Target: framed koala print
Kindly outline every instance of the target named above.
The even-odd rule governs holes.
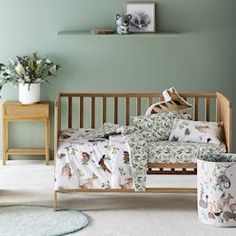
[[[138,3],[132,2],[127,2],[125,5],[125,10],[126,14],[130,14],[132,17],[130,21],[130,32],[134,32],[139,33],[146,32],[148,33],[155,32],[155,20],[156,22],[155,13],[155,3],[144,3],[136,2]]]

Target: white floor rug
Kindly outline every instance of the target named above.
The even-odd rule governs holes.
[[[59,195],[60,205],[66,208],[80,209],[90,217],[90,225],[83,230],[70,235],[77,236],[167,236],[231,236],[236,235],[236,229],[215,228],[201,224],[198,220],[196,206],[196,194],[190,194],[182,195],[180,194],[73,194],[69,195]],[[52,205],[53,195],[53,166],[45,166],[42,161],[10,161],[8,166],[0,166],[0,204],[25,204]],[[195,184],[196,178],[189,176],[177,178],[178,177],[159,176],[156,180],[162,186],[166,185],[170,186],[174,183],[179,186],[191,186]],[[149,181],[150,186],[152,181]]]

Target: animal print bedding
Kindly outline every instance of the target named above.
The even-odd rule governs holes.
[[[149,162],[154,163],[196,163],[197,158],[199,154],[209,156],[216,154],[223,153],[227,152],[226,151],[226,147],[223,143],[220,145],[213,144],[209,143],[204,143],[184,142],[164,141],[160,141],[156,143],[150,143],[148,146],[149,158]]]
[[[56,161],[55,170],[55,189],[72,189],[83,188],[81,189],[94,188],[104,189],[113,188],[132,188],[133,184],[132,180],[131,169],[129,158],[129,147],[125,138],[120,135],[115,135],[108,138],[103,138],[97,137],[96,131],[92,129],[69,129],[61,132],[59,139],[58,157]]]
[[[196,155],[199,153],[205,153],[210,154],[214,153],[225,152],[225,146],[223,145],[191,143],[163,141],[155,142],[147,142],[143,134],[137,126],[129,127],[121,127],[117,130],[119,134],[107,136],[107,128],[104,133],[106,138],[101,136],[93,129],[70,129],[62,131],[59,138],[59,145],[57,154],[57,158],[55,166],[55,190],[66,189],[80,189],[96,188],[103,189],[116,188],[127,189],[134,188],[135,191],[145,191],[146,183],[147,167],[148,163],[173,162],[195,162]],[[111,124],[104,125],[109,128],[110,133]]]

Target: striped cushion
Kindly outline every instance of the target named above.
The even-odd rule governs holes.
[[[183,97],[182,98],[174,88],[171,88],[164,91],[163,92],[163,96],[165,100],[151,105],[147,110],[146,112],[146,116],[150,116],[149,115],[158,113],[164,111],[172,110],[181,113],[183,118],[188,118],[187,111],[192,108],[192,105],[186,101]]]

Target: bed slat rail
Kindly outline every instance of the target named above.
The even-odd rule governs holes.
[[[126,97],[126,110],[125,115],[126,125],[129,125],[130,113],[130,98],[128,97]]]
[[[72,97],[68,97],[68,128],[72,128]]]
[[[140,114],[141,116],[141,97],[137,97],[136,100],[137,98],[137,105],[136,109],[138,117]]]
[[[198,119],[198,110],[199,108],[198,97],[194,97],[193,100],[193,120],[197,121]]]
[[[205,98],[205,113],[204,111],[205,115],[205,121],[210,121],[210,98]]]
[[[92,97],[91,100],[91,128],[95,128],[95,120],[96,116],[95,107],[95,97]]]
[[[124,124],[129,126],[130,122],[130,116],[139,115],[144,114],[144,109],[146,109],[152,104],[163,100],[162,93],[139,93],[141,94],[131,93],[127,94],[123,93],[112,94],[108,93],[107,94],[103,93],[99,94],[91,93],[61,93],[59,97],[68,99],[67,104],[68,113],[67,118],[67,127],[70,128],[74,127],[73,120],[73,101],[79,100],[79,121],[78,123],[81,128],[85,127],[85,111],[90,114],[90,119],[89,128],[96,128],[96,121],[98,108],[96,103],[97,99],[101,99],[101,105],[102,123],[106,122],[109,115],[112,113],[113,121],[115,123],[119,123],[120,114],[123,113],[124,115]],[[193,120],[198,120],[201,107],[199,101],[200,99],[204,99],[204,121],[210,121],[211,105],[211,99],[216,99],[216,93],[182,93],[181,95],[193,104],[192,112],[192,116]],[[125,99],[125,106],[124,111],[120,111],[120,108],[119,104],[121,99]],[[108,110],[108,99],[111,99],[113,102],[113,110]],[[90,107],[85,106],[85,99],[90,99]],[[141,99],[146,99],[147,103],[145,105]],[[131,103],[131,99],[135,100],[135,104]],[[136,106],[135,109],[132,110],[132,106]],[[136,112],[131,114],[131,110]],[[218,119],[218,115],[214,116]]]
[[[80,126],[78,127],[83,128],[84,126],[84,118],[83,120],[84,114],[84,98],[82,97],[80,97],[80,108],[79,112],[80,122]]]
[[[113,104],[114,108],[113,112],[114,116],[114,123],[117,124],[118,122],[118,108],[119,110],[118,105],[118,98],[116,97],[114,97],[114,106]]]
[[[67,116],[67,127],[70,128],[79,126],[81,128],[95,128],[105,122],[122,123],[126,125],[130,125],[130,117],[132,116],[144,114],[146,109],[152,104],[163,100],[162,93],[86,93],[60,93],[59,98],[60,102],[55,103],[59,106],[57,110],[59,113],[63,112],[61,101],[67,98],[67,105],[66,103],[68,113]],[[192,104],[192,116],[193,120],[218,121],[224,121],[225,131],[225,138],[228,150],[231,150],[232,146],[232,142],[231,105],[228,99],[226,99],[221,93],[182,93],[180,94]],[[75,100],[79,103],[79,114],[77,113],[79,120],[75,123],[73,116],[77,111],[73,112]],[[57,128],[59,131],[62,124],[60,113],[57,116]],[[88,123],[87,113],[89,113],[90,120]],[[100,123],[96,120],[101,116]],[[89,107],[87,104],[86,100],[89,100]],[[211,106],[216,103],[215,107]],[[122,105],[122,101],[124,101],[124,105]],[[215,114],[212,114],[212,109]],[[121,122],[122,118],[124,122]],[[97,102],[99,99],[100,103]]]
[[[102,100],[103,114],[103,119],[102,120],[104,124],[107,120],[107,98],[104,96]]]
[[[197,173],[197,164],[195,163],[176,163],[173,165],[172,163],[149,163],[148,166],[148,172],[146,173],[153,175],[157,175],[155,174],[162,175],[196,175]],[[173,167],[174,166],[174,169]]]

